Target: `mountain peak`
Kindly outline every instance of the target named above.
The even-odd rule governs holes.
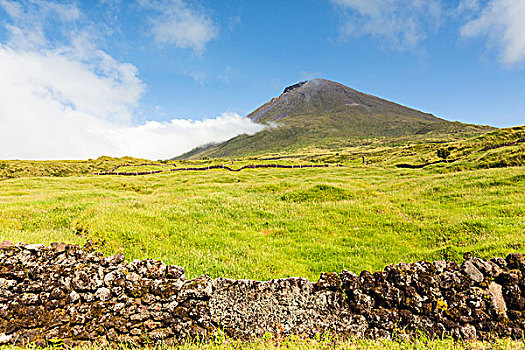
[[[312,80],[302,81],[295,84],[289,86],[284,89],[283,94],[296,90],[300,88],[304,88],[301,90],[319,90],[329,88],[330,86],[351,89],[343,85],[332,81],[320,78],[310,79]]]
[[[381,138],[394,138],[428,134],[477,133],[486,129],[459,123],[453,123],[423,112],[358,91],[337,82],[319,78],[300,82],[286,87],[281,95],[272,99],[247,116],[255,122],[274,126],[251,136],[242,135],[206,150],[204,153],[215,156],[241,155],[297,148],[314,145],[326,145],[335,142]]]
[[[284,89],[283,94],[284,94],[300,87],[308,82],[309,81],[303,81],[298,83],[297,83],[287,87]]]
[[[360,93],[353,89],[339,83],[324,79],[318,78],[310,80],[298,82],[285,88],[281,95],[271,100],[247,116],[256,122],[266,123],[285,120],[290,120],[294,115],[317,114],[324,114],[329,113],[342,106],[358,106],[365,100],[367,95]]]

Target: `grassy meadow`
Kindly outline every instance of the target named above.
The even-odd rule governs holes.
[[[387,264],[420,260],[451,259],[460,260],[463,253],[469,251],[483,258],[523,250],[525,229],[525,167],[515,167],[442,173],[423,169],[399,169],[348,162],[345,167],[294,169],[246,169],[240,172],[230,172],[220,169],[205,171],[171,172],[142,176],[91,176],[3,178],[0,182],[0,239],[45,244],[60,241],[82,244],[90,239],[96,240],[105,254],[124,253],[128,259],[154,258],[184,267],[189,278],[204,274],[216,277],[267,279],[290,276],[303,276],[315,281],[321,272],[347,269],[355,272],[381,269]],[[201,165],[207,161],[187,162],[176,166]],[[281,163],[298,164],[305,161],[291,159]],[[245,163],[235,162],[234,168]]]

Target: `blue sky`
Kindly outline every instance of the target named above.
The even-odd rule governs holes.
[[[0,158],[20,158],[41,159],[96,157],[100,155],[128,155],[152,158],[167,158],[208,142],[225,140],[240,133],[254,133],[261,128],[242,117],[269,99],[279,95],[285,86],[314,77],[322,77],[451,120],[505,127],[525,124],[525,0],[267,0],[263,1],[114,0],[86,1],[0,0],[0,96],[4,96],[0,108]]]

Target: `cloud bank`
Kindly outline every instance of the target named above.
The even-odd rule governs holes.
[[[3,99],[0,108],[0,159],[83,159],[103,155],[122,156],[126,155],[156,159],[169,158],[205,143],[223,141],[242,133],[254,133],[261,130],[262,126],[234,113],[226,113],[218,117],[199,121],[176,119],[165,122],[150,121],[140,125],[133,125],[133,112],[144,92],[144,85],[136,75],[136,68],[129,64],[116,62],[108,56],[96,64],[87,64],[67,54],[63,50],[39,52],[15,50],[5,45],[0,45],[0,95]],[[96,71],[106,71],[107,75],[98,75]]]
[[[118,61],[96,46],[94,38],[95,33],[76,30],[74,23],[82,17],[81,11],[75,6],[37,0],[17,2],[0,0],[0,9],[10,16],[10,22],[5,24],[8,35],[4,43],[0,43],[0,97],[0,159],[86,159],[103,155],[120,156],[126,155],[154,159],[169,158],[206,143],[223,141],[243,133],[255,133],[263,127],[233,113],[227,113],[217,117],[198,121],[175,119],[165,122],[151,121],[138,125],[132,122],[137,119],[134,113],[145,91],[146,87],[139,77],[137,68],[131,64]],[[49,16],[61,21],[65,39],[60,42],[48,40],[46,22]]]

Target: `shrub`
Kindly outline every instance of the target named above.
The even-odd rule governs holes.
[[[437,150],[437,155],[438,157],[443,159],[446,160],[450,154],[450,151],[448,149],[442,148]]]

